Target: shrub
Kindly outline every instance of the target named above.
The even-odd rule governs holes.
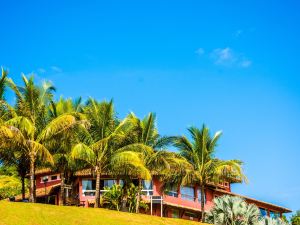
[[[206,217],[206,221],[213,224],[218,225],[228,225],[226,224],[235,225],[257,225],[260,215],[259,209],[255,205],[251,204],[247,204],[242,198],[225,195],[214,199],[214,207],[207,213]]]
[[[262,218],[259,222],[258,225],[287,225],[289,224],[285,222],[279,218],[275,218],[266,217]]]
[[[22,189],[20,181],[16,178],[12,176],[0,175],[0,200],[15,196],[21,193],[21,189]]]

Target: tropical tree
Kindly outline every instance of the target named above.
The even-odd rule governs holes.
[[[205,213],[204,209],[205,201],[204,194],[205,196],[205,188],[207,184],[212,183],[217,183],[221,180],[228,180],[232,179],[241,181],[246,180],[246,178],[241,168],[242,162],[238,160],[220,160],[215,157],[217,143],[221,135],[221,132],[217,132],[212,138],[210,135],[209,130],[204,124],[201,130],[200,128],[192,127],[188,128],[188,131],[191,136],[191,142],[187,137],[183,136],[177,138],[174,142],[174,146],[177,147],[182,157],[184,157],[192,166],[192,170],[188,171],[188,172],[182,180],[183,184],[193,183],[199,184],[201,192],[201,210],[202,222],[206,221],[205,220]]]
[[[53,163],[53,157],[45,146],[45,142],[50,141],[55,136],[70,129],[79,122],[71,115],[62,115],[52,120],[47,117],[47,108],[52,99],[55,88],[49,83],[45,82],[40,86],[35,85],[33,75],[28,80],[24,74],[22,77],[24,86],[17,86],[11,79],[7,79],[8,84],[16,94],[16,104],[13,108],[3,102],[7,108],[8,106],[11,116],[11,118],[3,123],[0,127],[0,149],[8,151],[15,151],[29,160],[30,184],[30,201],[35,203],[35,171],[37,160],[39,159],[43,162]]]
[[[116,117],[112,101],[108,102],[98,102],[93,99],[89,99],[87,105],[84,109],[84,114],[86,115],[90,125],[89,130],[84,135],[83,141],[75,145],[72,150],[72,158],[85,161],[87,165],[91,166],[96,174],[96,184],[95,207],[100,207],[100,187],[101,173],[119,171],[118,169],[125,165],[127,169],[123,169],[122,171],[133,171],[133,169],[140,172],[145,177],[149,178],[149,174],[144,167],[138,155],[134,153],[126,152],[119,153],[116,155],[118,151],[117,150],[122,146],[123,140],[126,136],[126,131],[129,125],[128,120],[119,121]],[[114,163],[110,163],[114,157]],[[112,166],[116,169],[111,169]]]
[[[294,225],[300,225],[300,210],[298,210],[293,216],[292,214],[291,220],[291,224]]]
[[[4,97],[5,91],[7,84],[7,71],[2,68],[1,69],[0,86],[0,124],[5,120],[6,112],[5,101]]]
[[[121,186],[116,184],[109,188],[105,187],[106,192],[104,193],[103,198],[103,204],[109,205],[108,206],[108,208],[113,209],[119,211],[120,211],[122,205],[123,195],[123,191]]]
[[[82,109],[81,98],[79,98],[74,101],[71,99],[65,99],[61,97],[58,102],[52,102],[49,106],[49,113],[51,118],[55,119],[62,115],[71,115],[75,117],[78,121],[82,121],[79,123],[67,132],[67,131],[62,132],[57,135],[51,142],[47,142],[47,147],[51,152],[53,156],[54,162],[53,170],[60,172],[61,184],[60,199],[59,204],[63,205],[65,201],[65,194],[64,190],[65,184],[71,176],[71,173],[78,169],[78,165],[75,162],[71,156],[71,152],[72,148],[75,144],[80,142],[80,132],[86,128],[87,124],[85,117],[82,113]]]
[[[162,178],[167,178],[171,174],[181,174],[187,168],[188,164],[184,158],[173,152],[170,152],[164,149],[167,146],[171,144],[175,137],[160,136],[156,124],[156,117],[154,113],[149,113],[146,117],[141,120],[132,113],[130,113],[127,118],[130,122],[132,126],[127,135],[126,141],[128,141],[126,145],[119,150],[119,152],[124,152],[128,151],[138,153],[143,164],[149,171],[151,175],[160,174]],[[139,211],[140,205],[140,195],[142,187],[142,177],[137,174],[138,181],[138,185],[136,210],[137,214]]]
[[[207,213],[206,218],[206,222],[216,225],[255,225],[259,222],[260,213],[258,207],[252,204],[247,204],[244,199],[238,197],[226,195],[214,199],[214,205],[212,209]]]

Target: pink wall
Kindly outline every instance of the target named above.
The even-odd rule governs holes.
[[[48,176],[50,181],[46,182],[46,187],[52,186],[58,184],[62,183],[61,182],[60,178],[60,174],[54,173],[53,174],[41,175],[36,175],[36,186],[37,190],[39,188],[44,188],[45,186],[45,185],[42,180],[44,176]],[[57,180],[51,181],[50,178],[53,175],[57,175]]]
[[[163,199],[165,203],[169,203],[173,205],[178,205],[196,209],[197,210],[201,209],[201,204],[198,200],[197,192],[194,194],[196,194],[195,197],[196,197],[194,201],[183,199],[181,198],[180,189],[178,186],[178,190],[179,192],[178,197],[169,196],[164,193],[163,193],[161,188],[163,184],[163,183],[156,178],[154,176],[153,181],[153,187],[154,195],[158,195],[163,196]],[[209,210],[212,206],[213,204],[212,199],[213,201],[213,194],[208,188],[206,191],[206,200],[205,210]],[[197,186],[194,187],[197,188]]]

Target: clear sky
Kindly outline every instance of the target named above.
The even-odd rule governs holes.
[[[174,1],[142,0],[130,1],[52,1],[2,1],[0,17],[0,64],[10,70],[10,76],[19,81],[21,72],[27,73],[36,73],[36,80],[49,79],[57,86],[57,96],[72,97],[81,96],[85,98],[92,96],[100,100],[113,98],[120,117],[132,110],[139,116],[144,116],[150,111],[157,112],[159,131],[165,135],[176,135],[185,134],[187,126],[207,124],[213,132],[220,130],[224,133],[219,145],[217,156],[226,159],[237,158],[245,161],[245,170],[249,180],[249,185],[235,185],[233,190],[238,193],[294,209],[300,209],[300,154],[299,121],[300,109],[300,68],[299,63],[300,41],[300,3],[294,0],[276,1],[245,0],[229,1]]]

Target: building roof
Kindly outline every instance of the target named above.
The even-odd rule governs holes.
[[[284,213],[288,213],[293,211],[287,208],[283,207],[270,203],[262,201],[252,198],[238,194],[231,192],[226,191],[222,189],[216,189],[216,191],[221,193],[231,195],[240,197],[244,199],[249,200],[253,202],[261,203],[265,205],[270,206],[279,210]]]

